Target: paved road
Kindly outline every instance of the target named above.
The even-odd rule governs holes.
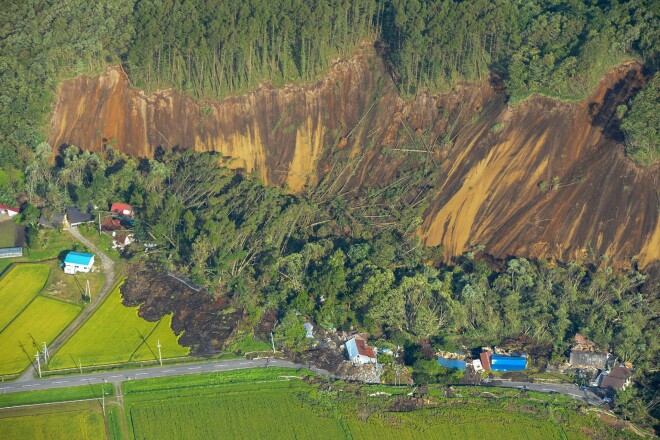
[[[102,302],[105,297],[110,293],[115,281],[115,275],[114,261],[111,259],[91,242],[81,235],[77,229],[72,227],[67,230],[72,236],[85,245],[97,256],[100,261],[105,278],[104,285],[99,293],[66,328],[54,341],[49,344],[48,348],[51,356],[73,335],[96,310]],[[26,371],[17,381],[20,382],[26,382],[33,378],[35,373],[33,364]]]
[[[106,382],[118,385],[128,380],[176,376],[261,367],[265,367],[266,359],[260,359],[250,360],[246,359],[238,359],[234,360],[216,360],[180,365],[173,365],[97,373],[81,374],[40,379],[31,379],[19,382],[0,384],[0,394],[4,394],[25,391],[52,389],[92,384],[97,384]],[[268,362],[272,366],[298,368],[308,368],[308,366],[294,363],[286,360],[272,359]],[[326,371],[315,368],[311,369],[318,374],[330,375]]]
[[[483,380],[481,386],[490,386],[510,388],[527,389],[532,391],[548,393],[560,393],[595,406],[602,406],[605,402],[591,390],[585,387],[580,387],[574,384],[560,384],[538,383],[517,382],[500,380]]]

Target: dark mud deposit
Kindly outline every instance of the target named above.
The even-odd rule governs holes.
[[[200,356],[211,355],[219,352],[227,339],[231,336],[243,314],[243,310],[235,310],[228,307],[229,301],[228,297],[214,297],[204,290],[196,291],[161,271],[143,264],[136,264],[131,266],[128,277],[120,289],[123,299],[123,304],[127,306],[140,306],[139,315],[148,321],[158,321],[162,316],[172,313],[172,329],[178,335],[183,332],[178,344],[191,348],[191,354]]]

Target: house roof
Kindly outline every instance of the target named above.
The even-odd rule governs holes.
[[[346,342],[346,348],[348,353],[351,358],[359,355],[364,356],[371,358],[376,359],[376,354],[372,347],[368,346],[365,340],[356,338],[352,338]]]
[[[491,369],[495,371],[517,371],[526,369],[527,359],[523,357],[517,357],[497,355],[491,355]]]
[[[76,223],[83,223],[92,221],[93,219],[92,215],[88,212],[81,212],[78,208],[74,206],[66,207],[66,213],[69,223],[75,224]]]
[[[625,367],[622,367],[618,366],[611,369],[607,376],[609,376],[622,379],[628,379],[632,374],[632,370]]]
[[[119,219],[110,218],[106,218],[102,226],[102,230],[107,231],[113,231],[117,230],[122,229],[121,223]]]
[[[482,366],[487,371],[491,369],[491,365],[490,361],[491,353],[489,352],[481,352],[480,354],[480,358]]]
[[[131,205],[123,203],[113,203],[111,206],[111,210],[112,212],[123,213],[123,211],[131,211],[134,209]]]
[[[376,354],[372,347],[368,346],[365,340],[360,339],[356,339],[356,344],[358,352],[360,355],[365,356],[372,358],[376,358]]]
[[[441,357],[438,357],[437,362],[442,366],[448,368],[454,369],[458,369],[462,371],[465,371],[467,363],[465,360],[457,359],[453,359]]]
[[[606,365],[608,357],[607,353],[600,353],[587,351],[577,350],[571,350],[570,355],[569,362],[571,366],[576,367],[590,367],[603,369]]]
[[[72,251],[65,256],[64,262],[66,264],[90,265],[91,261],[94,256],[95,255],[91,254]]]
[[[1,204],[0,205],[0,210],[7,210],[12,211],[17,213],[19,212],[19,208],[17,207],[12,207],[7,205]]]
[[[53,215],[50,220],[47,219],[43,213],[42,213],[39,219],[38,224],[42,226],[50,227],[54,227],[59,224],[63,222],[64,218],[64,214]]]

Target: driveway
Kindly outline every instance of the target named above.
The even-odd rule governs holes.
[[[95,261],[100,261],[105,278],[104,284],[98,295],[92,299],[92,300],[54,341],[49,344],[48,348],[51,356],[73,335],[96,310],[110,292],[114,285],[116,276],[115,272],[114,261],[110,258],[91,242],[81,235],[79,231],[75,228],[66,229],[74,238],[82,243],[86,246],[98,257]],[[35,372],[33,365],[16,381],[21,382],[26,382],[33,378]]]

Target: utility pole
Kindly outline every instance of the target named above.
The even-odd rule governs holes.
[[[159,358],[159,362],[162,367],[162,360],[161,345],[159,340],[158,339],[157,344]]]
[[[35,356],[37,362],[38,368],[38,372],[40,379],[42,376],[42,375],[40,363],[40,357],[38,351]]]
[[[81,374],[83,372],[82,369],[81,360],[79,359],[78,367]]]
[[[43,342],[43,350],[44,360],[46,364],[47,366],[49,362],[49,354],[46,342]]]
[[[101,234],[101,230],[100,215],[100,210],[98,213],[98,222],[99,234]]]
[[[90,301],[91,301],[91,291],[90,284],[89,280],[87,280],[86,285],[86,290],[85,294]]]
[[[275,353],[275,349],[273,336],[273,332],[271,331],[270,335],[271,339],[271,341],[273,353]]]
[[[105,389],[105,385],[106,379],[104,379],[104,383],[102,385],[102,407],[103,413],[105,416],[105,393],[106,393]]]

